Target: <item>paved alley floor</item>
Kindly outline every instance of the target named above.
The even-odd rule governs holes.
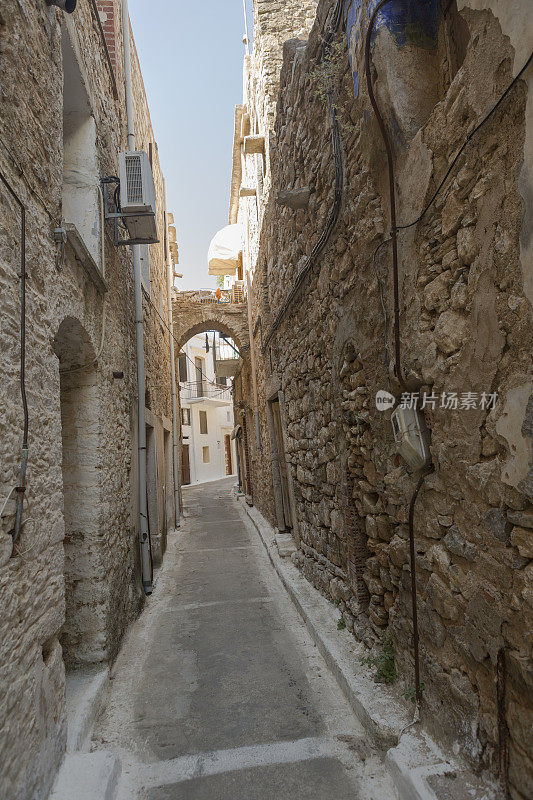
[[[311,640],[269,560],[260,538],[244,516],[232,494],[232,479],[189,488],[184,493],[187,519],[181,530],[170,536],[169,548],[154,593],[141,617],[133,626],[113,670],[108,703],[94,730],[93,749],[112,750],[120,755],[123,767],[118,800],[313,800],[393,800],[397,797],[377,752],[372,747]]]

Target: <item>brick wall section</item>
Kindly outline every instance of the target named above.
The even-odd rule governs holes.
[[[111,63],[116,75],[117,52],[116,29],[117,22],[115,4],[112,0],[96,0],[100,16]]]

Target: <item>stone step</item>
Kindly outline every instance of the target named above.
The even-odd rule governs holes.
[[[444,753],[423,730],[413,728],[402,735],[397,746],[389,750],[386,755],[386,763],[402,800],[497,800],[501,795],[495,782],[491,779],[478,778],[464,765]]]
[[[119,781],[121,773],[121,761],[117,755],[108,751],[98,751],[93,753],[83,753],[67,754],[64,760],[51,793],[49,800],[114,800],[117,796]]]
[[[275,537],[276,544],[279,555],[283,558],[290,557],[297,549],[293,536],[289,533],[277,533]]]
[[[67,752],[71,753],[80,752],[86,752],[90,749],[89,745],[91,729],[103,703],[109,684],[109,673],[108,668],[101,669],[83,670],[67,673],[66,680],[67,720]]]

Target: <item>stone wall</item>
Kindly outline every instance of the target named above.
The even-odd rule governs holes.
[[[176,351],[176,358],[179,349],[194,335],[211,330],[216,330],[234,339],[238,347],[245,352],[249,347],[249,338],[245,304],[218,303],[214,295],[207,292],[183,291],[175,293],[172,306],[173,310],[174,332]]]
[[[533,763],[530,759],[533,700],[531,624],[532,527],[531,456],[531,268],[527,231],[530,224],[531,116],[528,84],[522,79],[470,143],[439,196],[418,224],[399,234],[402,358],[408,391],[433,393],[440,398],[428,418],[433,472],[426,477],[415,506],[415,523],[424,720],[438,735],[452,739],[472,763],[498,768],[497,662],[505,661],[511,795],[523,799],[533,792]],[[287,459],[294,489],[294,524],[300,544],[298,562],[308,578],[339,605],[348,628],[370,645],[384,629],[392,635],[400,678],[409,693],[414,690],[408,526],[409,505],[418,481],[396,454],[389,413],[375,410],[376,391],[403,392],[394,370],[393,310],[390,244],[376,250],[390,232],[387,161],[366,88],[363,58],[369,5],[359,0],[346,6],[346,24],[333,51],[333,81],[342,140],[344,184],[341,214],[327,245],[262,354],[258,375],[263,448],[271,443],[268,400],[278,391],[284,396]],[[383,16],[373,41],[372,71],[376,95],[392,137],[399,224],[415,220],[431,197],[464,139],[502,94],[529,55],[515,17],[525,18],[527,2],[503,13],[491,1],[452,3],[445,17],[434,4],[433,14],[412,19],[392,14]],[[322,37],[335,3],[322,1],[307,46],[287,42],[281,76],[271,160],[272,186],[260,229],[253,287],[253,333],[257,352],[325,224],[334,198],[330,117],[320,89]],[[252,447],[256,505],[276,524],[272,459]],[[442,393],[457,393],[459,409],[440,408]],[[460,408],[466,392],[479,393],[476,409]],[[494,409],[479,404],[482,393],[499,395]],[[304,197],[303,203],[287,202],[287,193]]]
[[[22,533],[14,548],[12,541],[15,505],[11,499],[2,512],[0,535],[0,600],[3,611],[0,626],[0,719],[0,795],[15,800],[40,800],[48,795],[66,740],[65,669],[111,661],[116,654],[123,632],[140,604],[137,555],[135,416],[136,390],[133,284],[129,250],[114,247],[111,226],[106,222],[103,243],[100,235],[98,177],[117,174],[119,151],[125,147],[121,55],[117,62],[118,99],[93,4],[82,2],[71,16],[43,3],[6,0],[0,14],[0,170],[27,208],[26,380],[29,409],[29,458]],[[3,468],[0,483],[1,504],[18,482],[22,426],[22,407],[19,385],[20,345],[20,221],[18,209],[3,186],[0,190],[0,248],[2,381],[0,391],[0,451]],[[85,209],[95,221],[85,230],[86,218],[64,220],[83,227],[82,243],[55,244],[53,233],[65,217],[65,182],[92,197]],[[163,390],[154,400],[158,415],[168,414],[168,344],[153,325],[158,337],[147,332],[147,362],[156,364]],[[65,157],[63,112],[71,114],[68,123],[89,146],[79,148],[84,167],[77,176]],[[156,274],[156,291],[163,276]]]
[[[159,243],[148,246],[150,290],[143,292],[147,417],[147,422],[153,430],[155,453],[153,457],[155,472],[151,475],[155,490],[150,517],[153,555],[160,562],[165,550],[168,530],[173,527],[173,484],[171,461],[172,401],[170,363],[171,346],[167,280],[168,226],[165,185],[156,141],[151,122],[148,104],[138,57],[135,49],[132,67],[132,75],[136,128],[136,148],[150,154],[157,198],[157,218]]]

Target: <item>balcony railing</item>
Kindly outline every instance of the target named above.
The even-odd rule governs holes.
[[[216,290],[198,290],[204,295],[200,297],[200,302],[207,304],[211,303],[234,304],[241,304],[245,302],[246,298],[246,294],[244,282],[240,282],[235,284],[232,289],[220,289],[220,297],[217,297]]]
[[[186,400],[200,399],[202,398],[219,400],[231,402],[232,396],[230,387],[221,385],[215,385],[206,381],[200,381],[180,384],[181,399]]]

